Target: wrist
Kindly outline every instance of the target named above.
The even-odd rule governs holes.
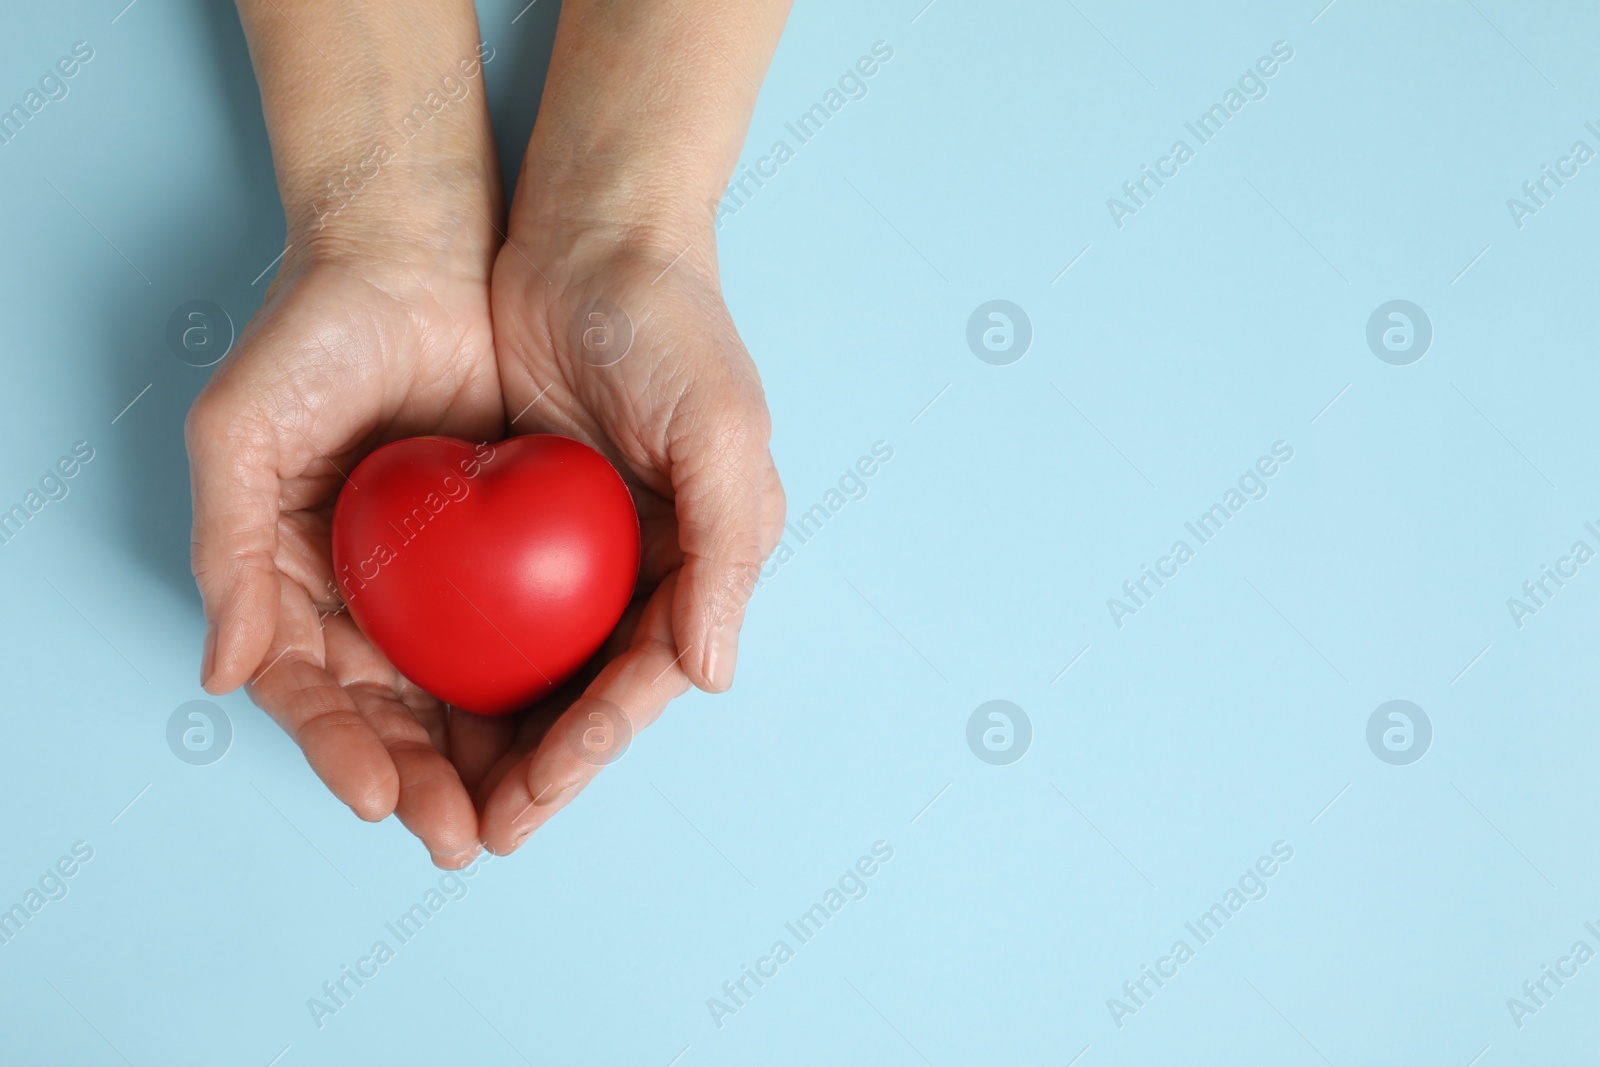
[[[500,241],[494,222],[502,208],[499,178],[492,157],[412,159],[389,138],[376,137],[368,147],[353,152],[351,160],[280,170],[280,188],[287,227],[285,263],[378,258],[419,267],[438,266],[486,277]]]
[[[519,184],[520,194],[507,230],[510,249],[501,255],[519,270],[524,260],[538,265],[539,273],[563,286],[595,276],[615,276],[620,266],[629,274],[642,272],[647,283],[670,271],[681,279],[688,276],[716,285],[717,269],[714,201],[699,199],[693,183],[676,181],[668,170],[644,173],[628,165],[601,166],[595,171],[571,169],[547,180],[542,162],[536,162],[531,154]]]
[[[715,208],[738,157],[755,100],[756,84],[781,28],[781,10],[769,0],[698,4],[695,18],[674,4],[619,4],[609,0],[566,0],[562,7],[555,48],[536,123],[524,156],[512,213],[511,233],[606,233],[651,248],[659,244],[670,259],[687,244],[714,235]]]
[[[464,268],[479,266],[493,254],[502,194],[481,73],[495,51],[479,40],[472,4],[463,0],[388,0],[382,5],[327,4],[316,0],[237,0],[258,79],[287,228],[288,257],[344,257],[372,253],[398,257],[401,264],[424,265],[444,258]],[[316,40],[341,43],[336,60]]]
[[[687,247],[715,245],[714,215],[725,179],[719,168],[694,153],[671,154],[649,147],[551,145],[550,139],[535,136],[529,147],[507,233],[513,241],[527,240],[549,251],[581,258],[607,256],[623,251],[671,260]]]

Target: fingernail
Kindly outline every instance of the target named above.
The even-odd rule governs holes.
[[[730,687],[733,681],[738,642],[738,629],[736,625],[722,624],[713,630],[708,641],[704,664],[704,672],[711,690],[722,691]]]
[[[468,848],[450,855],[430,854],[436,866],[449,869],[458,869],[468,865],[482,850],[481,844],[476,844]]]
[[[200,674],[200,681],[203,688],[212,673],[216,651],[217,634],[214,626],[208,625],[203,645],[203,650]]]

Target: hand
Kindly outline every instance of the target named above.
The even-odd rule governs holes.
[[[633,732],[646,726],[691,683],[718,692],[732,684],[740,624],[761,565],[782,531],[785,498],[768,449],[770,422],[758,375],[730,320],[718,283],[711,212],[737,159],[762,74],[781,33],[789,0],[702,0],[687,10],[679,3],[565,0],[535,128],[523,161],[505,243],[495,264],[491,294],[502,389],[517,432],[552,430],[585,441],[607,456],[629,484],[641,517],[642,557],[636,601],[596,660],[597,672],[579,679],[515,725],[509,748],[477,786],[482,841],[493,853],[508,854],[578,792],[616,751],[616,744],[594,751],[572,741],[622,713]]]
[[[344,613],[331,568],[329,533],[333,503],[347,475],[367,452],[390,440],[429,433],[488,441],[500,438],[505,418],[491,337],[487,277],[492,244],[452,262],[422,254],[406,262],[392,251],[290,256],[261,309],[193,406],[186,425],[194,499],[193,567],[208,618],[201,682],[214,694],[242,685],[303,749],[312,768],[337,797],[368,822],[396,814],[444,868],[465,866],[479,850],[478,822],[469,792],[505,743],[482,719],[449,710],[400,676]]]
[[[479,783],[480,832],[490,852],[508,854],[582,789],[617,748],[594,751],[574,742],[592,722],[616,728],[616,707],[626,715],[625,735],[645,727],[691,683],[709,691],[724,691],[733,680],[739,627],[762,562],[776,544],[783,524],[784,494],[768,448],[770,421],[758,375],[731,322],[718,286],[711,229],[650,245],[616,239],[596,226],[569,237],[542,223],[512,232],[495,265],[491,294],[502,389],[517,432],[556,432],[584,441],[604,453],[629,483],[642,520],[642,561],[636,602],[591,671],[522,719],[505,753]]]

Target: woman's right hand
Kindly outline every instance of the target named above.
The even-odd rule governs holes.
[[[439,867],[464,867],[479,850],[479,830],[470,790],[510,743],[502,725],[451,710],[404,679],[344,612],[329,557],[332,506],[348,475],[365,454],[389,440],[437,433],[478,441],[499,439],[507,425],[490,329],[488,274],[497,242],[486,217],[476,234],[456,233],[450,253],[359,251],[348,240],[300,256],[292,249],[263,306],[196,401],[186,423],[194,503],[192,560],[207,619],[201,683],[213,694],[243,686],[301,747],[310,765],[333,793],[366,821],[394,814],[422,840]]]
[[[481,43],[473,5],[462,0],[332,4],[311,0],[237,0],[256,73],[286,221],[286,253],[262,307],[194,404],[186,426],[194,500],[193,567],[208,619],[201,682],[213,694],[242,686],[294,738],[323,782],[364,820],[396,814],[444,868],[465,866],[480,846],[470,789],[510,743],[501,725],[452,711],[402,678],[343,611],[330,562],[332,506],[347,476],[367,453],[387,441],[429,433],[497,441],[506,429],[489,312],[489,273],[500,246],[501,181],[480,72],[494,52]]]

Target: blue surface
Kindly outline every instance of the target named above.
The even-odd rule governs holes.
[[[319,785],[290,741],[240,695],[221,698],[232,746],[209,766],[175,759],[167,721],[199,691],[200,608],[187,571],[189,504],[180,417],[208,374],[173,358],[163,333],[183,301],[213,300],[243,325],[284,238],[259,108],[236,16],[222,3],[97,0],[7,10],[0,40],[0,106],[17,102],[80,40],[94,55],[0,152],[5,387],[0,393],[0,510],[19,502],[80,441],[94,453],[0,552],[0,658],[6,678],[0,907],[39,905],[0,948],[0,1062],[68,1064],[592,1063],[597,1064],[1546,1064],[1588,1062],[1600,1016],[1600,963],[1570,959],[1576,941],[1600,952],[1595,625],[1600,563],[1589,563],[1518,620],[1507,603],[1580,541],[1600,551],[1594,339],[1600,162],[1589,162],[1519,225],[1507,202],[1581,140],[1600,152],[1599,10],[1573,2],[1075,4],[800,4],[751,123],[747,166],[787,141],[791,158],[722,216],[720,241],[730,306],[765,376],[793,518],[821,503],[828,518],[760,587],[731,695],[686,697],[520,854],[449,880],[398,824],[361,825]],[[490,96],[510,164],[530,129],[556,5],[482,2]],[[999,366],[968,349],[968,316],[997,298],[1024,308],[1033,339],[1022,359]],[[1368,346],[1368,317],[1392,299],[1421,306],[1433,333],[1421,360],[1394,366]],[[881,40],[894,53],[808,141],[788,129]],[[1278,43],[1292,50],[1207,143],[1187,129]],[[1293,452],[1212,537],[1186,530],[1280,442]],[[1432,726],[1398,754],[1368,740],[1368,719],[1389,700],[1414,701]],[[1121,192],[1183,139],[1191,157],[1140,205]],[[879,442],[893,453],[845,504],[831,511],[827,493]],[[330,1015],[308,1005],[347,967],[377,970]],[[1193,555],[1133,602],[1122,591],[1182,539]],[[839,910],[807,941],[786,928],[844,878]],[[781,940],[790,951],[765,985],[724,993]],[[1004,721],[968,719],[991,699],[1018,706],[1009,764]],[[404,942],[388,927],[419,902],[430,918]],[[1217,903],[1227,921],[1203,940],[1188,928]]]

